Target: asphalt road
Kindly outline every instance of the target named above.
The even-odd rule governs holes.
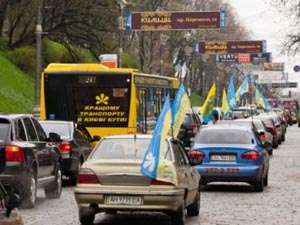
[[[230,184],[211,184],[202,190],[200,217],[188,218],[186,224],[191,225],[251,225],[300,225],[300,129],[295,125],[288,128],[287,139],[279,148],[275,150],[270,162],[269,185],[263,193],[255,193],[249,185],[240,183]],[[38,193],[38,201],[35,209],[27,210],[21,210],[25,225],[79,225],[78,219],[77,208],[74,198],[72,187],[65,186],[61,198],[52,200],[45,199],[42,189]],[[147,213],[123,213],[113,216],[102,214],[97,215],[94,225],[154,225],[170,225],[169,218],[161,214]]]

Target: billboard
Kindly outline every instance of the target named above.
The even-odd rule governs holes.
[[[225,11],[217,12],[199,12],[195,11],[189,12],[164,11],[163,11],[158,11],[154,12],[133,12],[129,14],[131,18],[126,21],[130,21],[131,25],[130,29],[136,31],[158,31],[179,30],[202,29],[221,29],[221,24],[224,25],[224,21],[221,21],[221,15]]]
[[[228,53],[237,54],[241,53],[250,54],[248,53],[255,54],[264,53],[266,50],[266,41],[208,41],[206,42],[199,42],[198,46],[199,50],[198,48],[199,53],[204,54],[223,54]]]
[[[298,83],[296,82],[286,82],[282,83],[261,83],[261,85],[271,88],[296,88],[298,87]]]
[[[240,53],[242,54],[237,54],[238,56],[238,62],[241,64],[247,64],[251,63],[251,58],[250,54],[244,53]]]
[[[264,70],[267,71],[284,71],[284,63],[264,63]]]

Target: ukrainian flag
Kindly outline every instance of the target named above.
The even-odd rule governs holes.
[[[230,108],[226,92],[225,88],[223,89],[222,102],[221,111],[225,117],[229,112],[230,110]]]
[[[181,84],[178,90],[171,108],[172,112],[172,136],[177,137],[178,134],[181,126],[184,121],[186,113],[191,109],[191,103],[189,98],[186,92],[185,88],[183,84]]]
[[[267,100],[262,94],[256,86],[256,100],[257,106],[258,106],[264,109],[269,111],[270,109],[271,111],[271,107],[268,101]]]
[[[212,113],[214,108],[216,96],[216,85],[214,82],[212,86],[210,89],[207,97],[202,107],[200,112],[203,118],[203,122],[207,124],[208,122],[212,120]]]
[[[176,174],[174,166],[172,162],[165,159],[165,154],[167,146],[165,142],[171,127],[172,118],[171,111],[170,96],[169,98],[169,94],[166,99],[162,110],[157,121],[150,144],[147,150],[142,163],[141,168],[141,173],[144,175],[153,179],[172,183],[176,184],[177,180],[176,178]]]
[[[246,93],[249,92],[249,82],[248,75],[243,81],[241,85],[237,91],[236,94],[236,102],[240,102],[241,97]]]
[[[227,90],[228,95],[228,99],[229,103],[231,109],[235,107],[236,105],[235,94],[234,81],[233,76],[231,76],[228,87],[228,92]]]

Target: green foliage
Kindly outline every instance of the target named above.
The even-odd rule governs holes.
[[[0,51],[6,51],[8,49],[8,45],[7,40],[1,37],[0,38]]]
[[[32,112],[33,107],[34,103],[34,79],[30,76],[24,73],[2,55],[0,51],[0,108],[0,112],[21,113],[28,113]]]
[[[122,67],[126,68],[130,68],[139,69],[139,71],[141,67],[140,66],[138,58],[134,55],[129,53],[123,53],[122,56],[122,63],[123,63]]]
[[[96,62],[95,58],[88,49],[80,48],[69,46],[69,50],[63,45],[57,42],[47,39],[45,39],[43,43],[44,43],[44,57],[45,63],[46,65],[50,63],[91,63]]]
[[[31,74],[33,74],[35,70],[36,62],[36,53],[34,47],[30,46],[23,46],[7,52],[6,55],[8,59],[12,62],[18,67],[25,72]]]
[[[195,93],[193,92],[190,97],[192,106],[196,106],[200,107],[201,106],[203,102],[203,98]]]

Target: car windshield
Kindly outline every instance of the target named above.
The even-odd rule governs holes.
[[[0,142],[5,142],[3,141],[7,139],[10,125],[11,124],[7,121],[5,120],[1,120],[0,118]]]
[[[41,122],[41,125],[47,134],[48,137],[50,135],[48,134],[52,132],[56,133],[60,135],[62,139],[71,139],[72,135],[72,126],[71,128],[70,124],[56,123],[49,123]]]
[[[200,144],[253,144],[253,139],[251,135],[248,131],[244,130],[236,129],[204,129],[196,136],[195,141],[195,143]]]
[[[102,140],[100,144],[96,147],[96,149],[92,155],[91,156],[91,160],[106,159],[143,159],[146,151],[147,151],[151,139],[147,138],[137,138],[135,141],[134,138],[108,138],[103,140]]]

